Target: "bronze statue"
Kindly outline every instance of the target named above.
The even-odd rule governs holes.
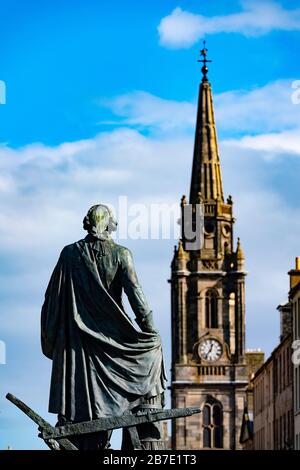
[[[111,232],[116,230],[117,223],[111,211],[106,205],[98,204],[89,210],[83,222],[88,234],[85,238],[64,248],[52,275],[46,292],[41,321],[41,337],[43,353],[53,361],[49,407],[49,411],[58,415],[58,425],[88,421],[111,416],[121,416],[125,413],[160,409],[163,405],[164,391],[166,387],[166,380],[160,336],[154,326],[151,312],[137,278],[131,253],[128,249],[115,243],[111,237]],[[143,424],[136,427],[144,449],[164,449],[161,422]],[[102,431],[97,433],[72,438],[76,447],[83,449],[101,449],[109,447],[110,431]],[[127,295],[141,332],[136,327],[125,311],[122,302],[122,293],[123,289]],[[122,449],[130,449],[130,441],[124,430]]]

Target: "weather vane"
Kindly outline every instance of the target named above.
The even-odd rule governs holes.
[[[199,62],[203,63],[201,70],[203,74],[203,81],[207,81],[207,78],[208,68],[206,64],[212,62],[212,61],[207,59],[207,54],[208,50],[206,47],[206,42],[204,39],[203,44],[203,48],[200,52],[201,57],[203,57],[202,59],[198,59],[198,63]]]

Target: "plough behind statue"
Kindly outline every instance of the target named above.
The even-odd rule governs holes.
[[[101,418],[95,420],[55,427],[46,421],[18,398],[9,393],[6,398],[15,405],[37,424],[40,432],[39,436],[43,439],[49,448],[53,450],[57,450],[61,449],[68,450],[78,450],[77,447],[67,438],[103,431],[113,430],[123,428],[127,428],[129,433],[133,450],[141,450],[142,447],[136,426],[141,424],[162,421],[190,416],[201,411],[199,408],[187,408],[140,412],[136,414],[126,414],[117,417],[113,416]]]

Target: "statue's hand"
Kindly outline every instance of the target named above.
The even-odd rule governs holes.
[[[147,315],[141,318],[136,318],[136,321],[139,326],[143,332],[152,333],[158,334],[158,330],[156,329],[154,325],[152,312],[150,311]]]

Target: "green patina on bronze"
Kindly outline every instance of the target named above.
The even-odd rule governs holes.
[[[71,421],[82,421],[110,415],[121,415],[124,411],[134,408],[144,396],[151,397],[163,393],[166,381],[160,337],[151,325],[151,313],[135,272],[131,252],[126,248],[116,244],[112,239],[101,241],[88,235],[85,239],[64,248],[53,273],[47,290],[42,311],[42,346],[44,354],[53,360],[49,412],[61,414]],[[127,295],[137,321],[144,331],[139,331],[125,311],[122,301],[123,289]]]

